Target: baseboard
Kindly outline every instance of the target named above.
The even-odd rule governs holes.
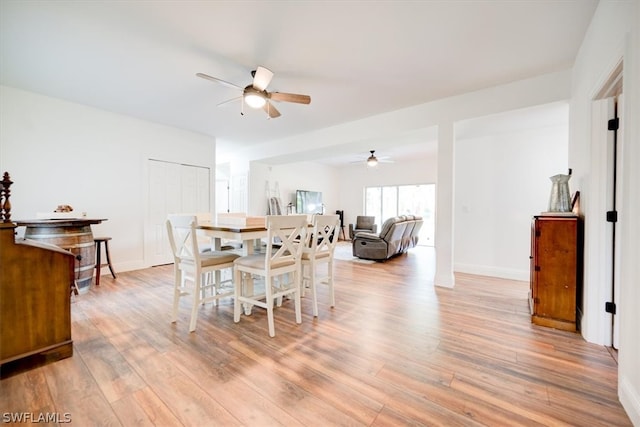
[[[150,265],[146,265],[143,261],[128,261],[130,262],[113,263],[113,268],[116,274],[116,275],[120,272],[132,271],[139,270],[151,267]],[[104,266],[101,271],[103,276],[106,275],[110,275],[110,271],[109,271],[108,267]]]
[[[512,280],[523,281],[530,281],[530,272],[527,270],[524,271],[520,270],[495,267],[476,265],[456,263],[454,266],[454,271],[457,272],[471,274],[494,277]]]
[[[625,378],[620,379],[619,399],[622,405],[634,426],[640,426],[640,391],[634,389],[631,383]]]
[[[132,261],[116,263],[113,264],[113,268],[116,274],[129,271],[133,271],[140,270],[152,267],[152,265],[148,265],[143,261]],[[101,274],[103,276],[110,276],[110,271],[106,265],[102,267]]]

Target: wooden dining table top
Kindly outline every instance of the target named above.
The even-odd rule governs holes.
[[[266,227],[262,226],[250,226],[230,224],[223,224],[211,222],[201,222],[197,224],[197,228],[205,230],[222,231],[234,232],[239,233],[244,232],[263,231],[267,231]]]

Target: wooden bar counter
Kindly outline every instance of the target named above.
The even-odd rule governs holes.
[[[107,219],[73,218],[66,219],[54,219],[20,220],[16,221],[17,226],[26,226],[24,235],[25,239],[48,243],[55,245],[71,252],[76,256],[75,275],[76,286],[81,294],[89,291],[92,282],[95,265],[95,247],[91,225],[100,223]]]

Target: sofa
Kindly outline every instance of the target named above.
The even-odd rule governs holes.
[[[352,250],[353,256],[364,259],[373,260],[386,260],[392,257],[406,252],[407,250],[416,246],[418,241],[418,235],[423,223],[422,217],[413,215],[403,215],[390,218],[385,221],[382,226],[379,234],[367,232],[356,232],[352,244]]]

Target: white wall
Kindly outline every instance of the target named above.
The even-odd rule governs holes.
[[[623,156],[622,189],[622,207],[619,213],[621,231],[621,285],[618,310],[620,321],[618,388],[620,399],[634,425],[640,426],[640,314],[640,289],[638,285],[640,249],[640,204],[638,189],[640,174],[637,166],[640,162],[640,125],[638,121],[640,113],[640,7],[637,1],[604,1],[600,2],[576,60],[573,72],[570,123],[569,159],[574,171],[577,187],[582,193],[581,203],[585,216],[585,289],[584,302],[585,314],[582,325],[583,336],[589,341],[600,344],[610,344],[610,317],[603,310],[610,285],[599,280],[601,270],[606,268],[610,256],[600,249],[606,247],[603,216],[606,209],[601,191],[597,191],[606,160],[592,146],[592,133],[591,112],[594,98],[619,61],[624,60],[623,80],[625,103],[620,114],[624,128],[622,143]]]
[[[207,167],[215,171],[215,139],[202,135],[152,123],[0,85],[0,170],[9,172],[14,182],[11,199],[13,220],[33,219],[38,212],[51,212],[60,204],[70,204],[77,212],[87,212],[89,217],[108,218],[107,222],[93,226],[94,233],[111,236],[110,250],[115,271],[124,271],[145,267],[143,238],[146,207],[146,162],[150,158]]]
[[[295,207],[295,190],[301,190],[318,191],[322,193],[326,214],[333,214],[337,208],[338,203],[339,183],[333,167],[313,162],[300,162],[281,165],[270,165],[260,162],[251,162],[250,168],[249,211],[250,215],[267,215],[267,182],[273,191],[278,184],[283,213],[286,213],[286,207],[289,202],[293,202]]]
[[[524,130],[465,139],[455,141],[454,256],[454,271],[528,281],[531,234],[530,228],[532,216],[547,210],[551,186],[550,176],[560,173],[567,174],[568,138],[567,109],[565,109],[565,125]]]

